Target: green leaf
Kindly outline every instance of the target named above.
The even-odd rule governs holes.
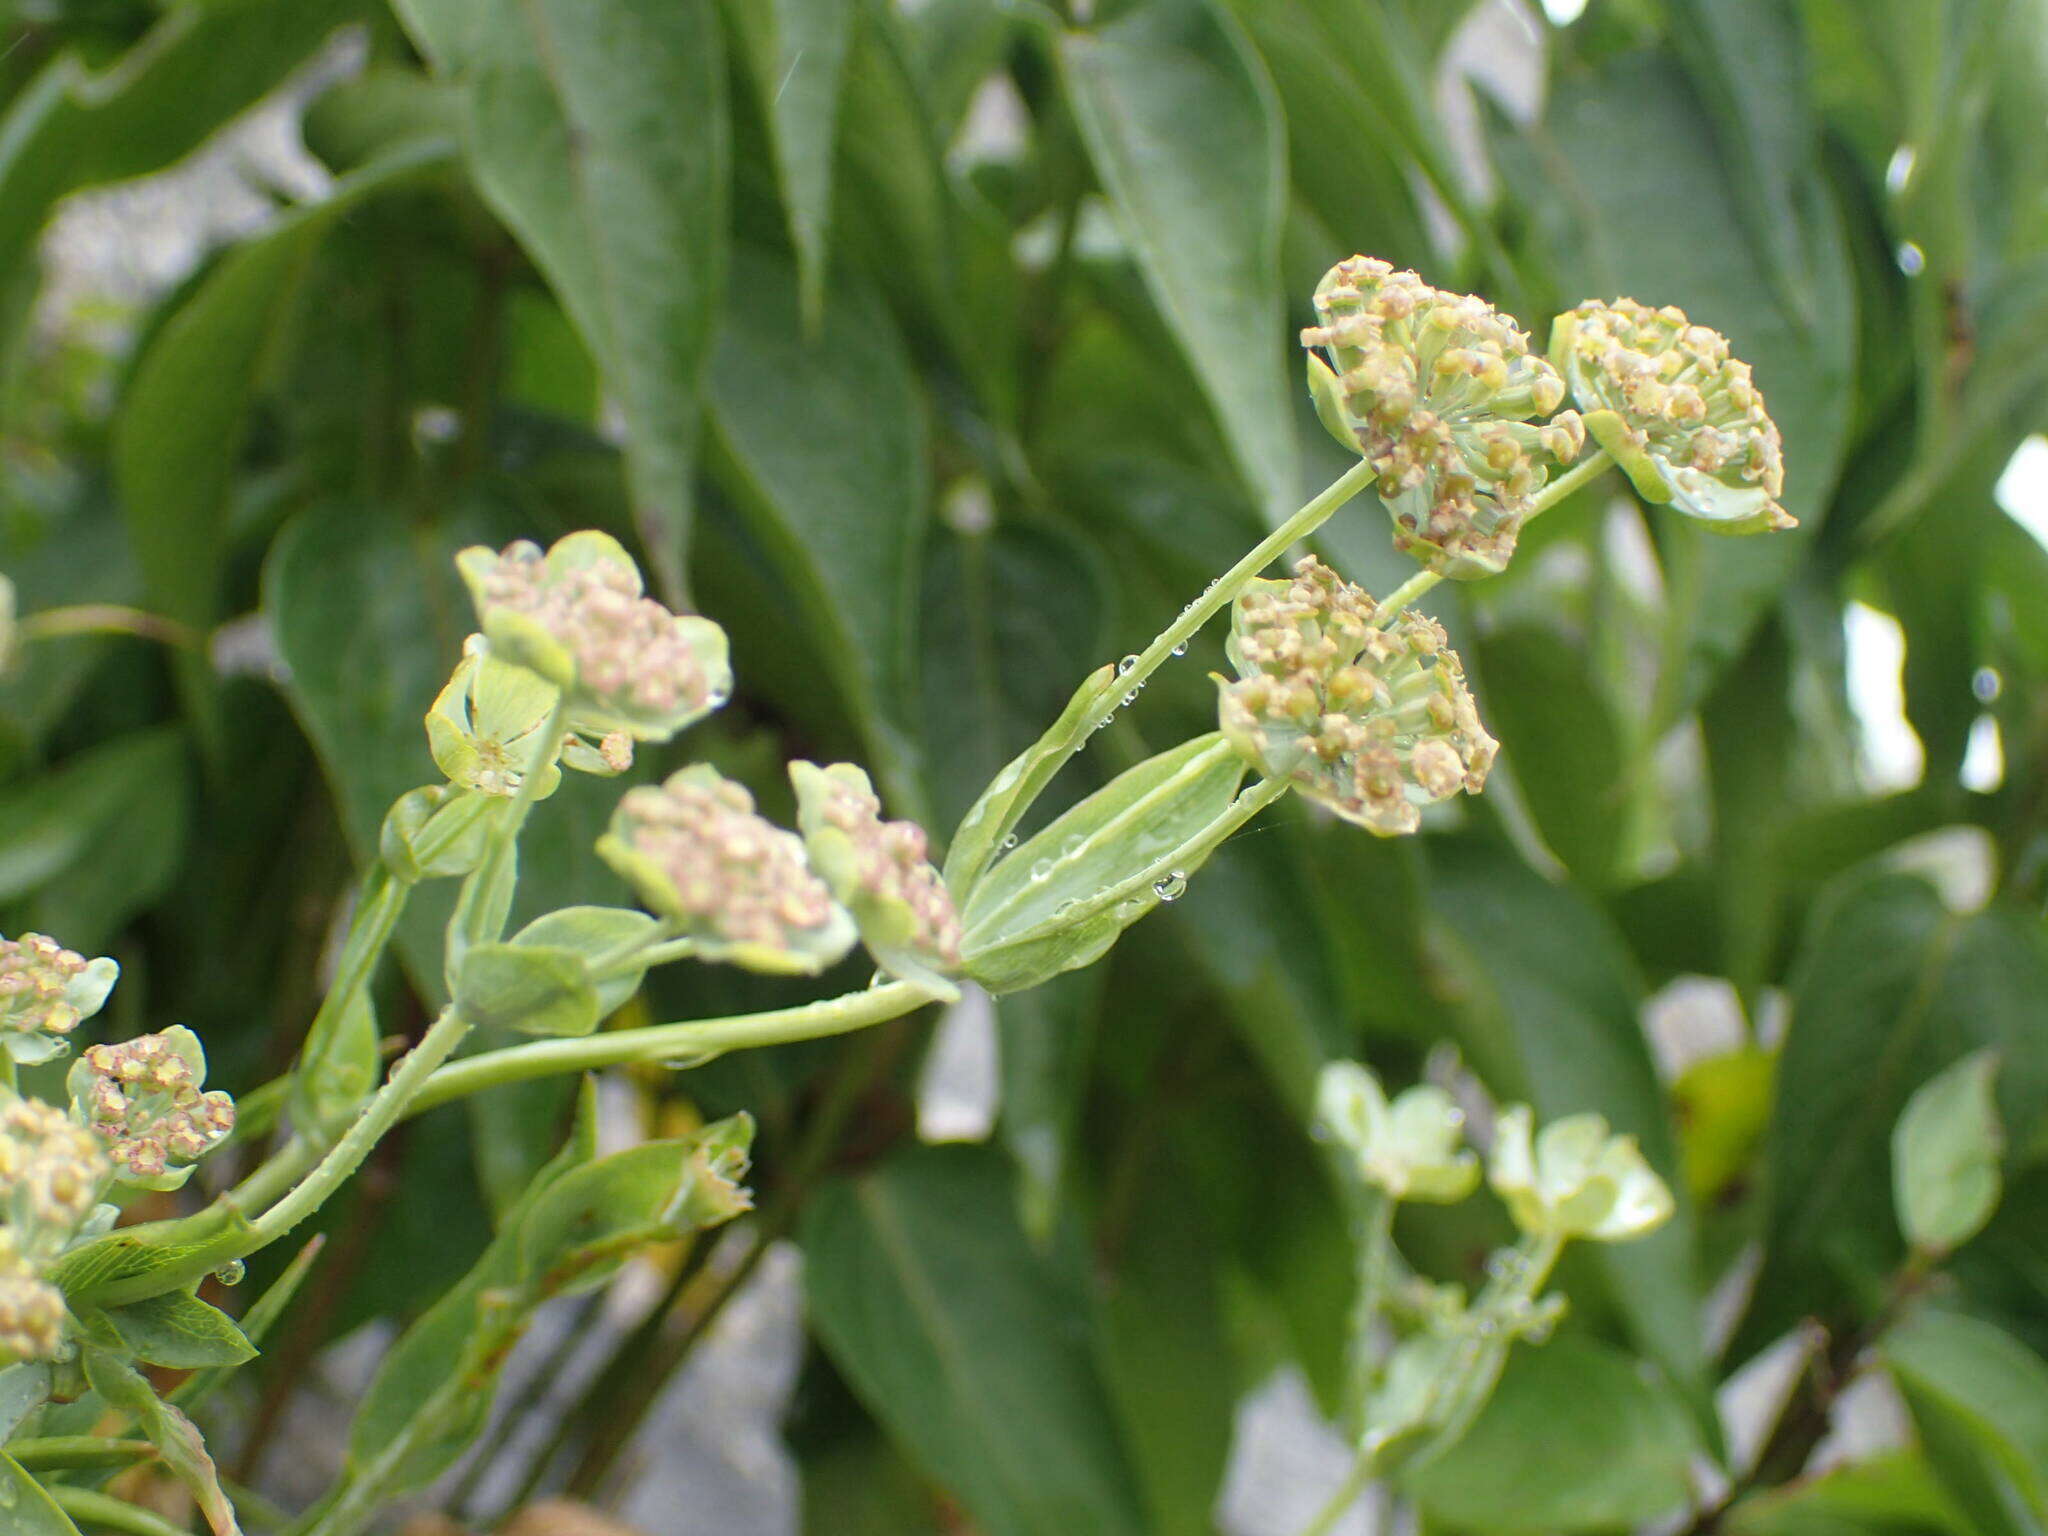
[[[564,907],[539,917],[514,934],[513,944],[569,949],[592,963],[630,944],[644,943],[658,925],[651,915],[634,909],[585,905]],[[637,991],[645,971],[635,970],[607,976],[593,976],[600,1019],[613,1013]]]
[[[385,1358],[358,1409],[349,1442],[349,1475],[339,1498],[387,1498],[426,1484],[455,1462],[486,1421],[499,1372],[541,1301],[598,1284],[643,1247],[728,1219],[746,1207],[738,1185],[753,1127],[745,1115],[717,1123],[688,1138],[650,1142],[593,1162],[594,1100],[587,1090],[578,1131],[509,1212],[499,1234],[467,1276],[404,1334]]]
[[[1937,1255],[1948,1253],[1981,1230],[1996,1208],[2002,1189],[2000,1163],[2004,1140],[1994,1094],[1999,1056],[1986,1048],[1966,1056],[1915,1091],[1895,1127],[1892,1138],[1894,1204],[1902,1231],[1912,1245]]]
[[[2048,1363],[1987,1322],[1928,1309],[1886,1336],[1877,1351],[1905,1400],[1937,1478],[1982,1536],[2019,1536],[2048,1526]]]
[[[1546,842],[1585,885],[1598,889],[1614,881],[1629,825],[1623,794],[1623,740],[1614,712],[1596,682],[1588,656],[1551,629],[1524,622],[1484,636],[1476,650],[1483,719],[1504,744],[1503,756]]]
[[[466,950],[459,964],[454,991],[454,1006],[475,1024],[531,1034],[577,1036],[592,1032],[602,1017],[595,981],[585,957],[575,949],[513,942],[478,944]]]
[[[1272,86],[1233,21],[1210,0],[1140,0],[1094,31],[1065,33],[1058,48],[1072,108],[1100,178],[1122,217],[1140,266],[1178,344],[1192,363],[1240,472],[1272,522],[1279,522],[1299,502],[1299,465],[1292,406],[1293,378],[1278,270],[1278,247],[1284,209],[1285,136]]]
[[[180,160],[227,120],[271,91],[289,68],[314,51],[331,30],[365,7],[357,0],[313,0],[283,7],[266,0],[220,0],[216,3],[171,7],[130,51],[100,71],[89,67],[82,52],[64,52],[12,99],[0,138],[0,273],[32,271],[31,246],[55,200],[77,188],[146,175]]]
[[[182,731],[161,727],[117,738],[76,755],[22,785],[0,791],[0,899],[20,927],[53,933],[84,953],[101,951],[134,913],[155,901],[176,873],[184,847],[190,775]]]
[[[232,249],[150,338],[115,418],[113,465],[135,555],[150,596],[163,613],[203,629],[218,617],[227,519],[251,405],[281,321],[324,234],[338,217],[377,194],[413,184],[448,163],[450,148],[432,143],[406,148],[337,182],[327,196],[299,207],[262,235]]]
[[[165,1464],[194,1497],[215,1536],[241,1536],[233,1505],[221,1486],[218,1471],[196,1426],[179,1410],[162,1401],[142,1374],[106,1351],[88,1345],[83,1352],[85,1375],[92,1387],[110,1407],[133,1414],[141,1433],[155,1445]]]
[[[1785,306],[1764,253],[1729,232],[1746,228],[1745,191],[1715,152],[1714,127],[1682,74],[1662,58],[1628,54],[1552,93],[1531,165],[1554,180],[1524,195],[1542,203],[1558,258],[1561,303],[1626,294],[1651,304],[1677,303],[1696,322],[1724,332],[1736,356],[1748,362],[1784,438],[1786,505],[1806,531],[1756,540],[1726,540],[1657,519],[1671,590],[1662,680],[1673,717],[1694,702],[1733,657],[1799,561],[1831,494],[1842,453],[1849,409],[1854,289],[1835,212],[1810,165],[1797,168],[1796,204],[1814,309],[1810,315]]]
[[[11,1536],[80,1536],[78,1528],[40,1485],[10,1457],[0,1453],[0,1505],[4,1505],[10,1524]]]
[[[1230,1454],[1238,1382],[1218,1344],[1228,1336],[1222,1291],[1223,1254],[1202,1213],[1187,1200],[1187,1172],[1154,1150],[1121,1199],[1106,1210],[1097,1234],[1093,1316],[1096,1356],[1146,1508],[1145,1529],[1154,1536],[1211,1536],[1222,1477]]]
[[[1841,1315],[1884,1284],[1902,1258],[1892,1207],[1891,1131],[1916,1087],[1973,1050],[1995,1046],[2003,1059],[1997,1090],[1999,1114],[2014,1144],[2023,1144],[2048,1110],[2048,1055],[2039,1048],[2039,998],[2048,995],[2048,939],[2036,915],[1992,908],[1969,917],[1952,916],[1929,887],[1911,876],[1883,875],[1848,881],[1819,905],[1790,981],[1791,1016],[1780,1060],[1776,1105],[1767,1147],[1766,1263],[1732,1357],[1742,1358],[1804,1315]]]
[[[1101,1017],[1100,1005],[1105,967],[1055,976],[1041,985],[1004,997],[997,1007],[1001,1137],[1020,1171],[1020,1205],[1023,1224],[1036,1241],[1048,1237],[1060,1215],[1089,1081],[1090,1056]]]
[[[245,1216],[227,1202],[221,1202],[190,1218],[133,1224],[71,1249],[48,1270],[47,1278],[65,1292],[68,1301],[115,1305],[153,1295],[149,1279],[165,1270],[211,1260],[216,1255],[222,1264],[249,1251],[254,1230]]]
[[[521,0],[484,24],[443,0],[404,0],[397,8],[442,71],[467,84],[466,148],[479,188],[540,266],[596,356],[624,416],[634,518],[662,592],[674,602],[683,590],[704,375],[726,270],[729,138],[723,53],[713,0],[671,0],[651,6],[624,0]]]
[[[1074,1302],[1029,1246],[1011,1213],[1009,1176],[1000,1159],[978,1150],[948,1149],[899,1154],[858,1179],[828,1184],[807,1204],[801,1234],[811,1315],[826,1347],[863,1400],[927,1470],[952,1489],[987,1536],[1133,1536],[1146,1529],[1101,1383],[1072,1324]]]
[[[802,313],[813,331],[823,316],[840,87],[852,35],[854,12],[852,0],[727,0],[722,12],[761,99],[798,266]]]
[[[1639,1350],[1660,1365],[1679,1388],[1706,1434],[1716,1433],[1696,1315],[1692,1215],[1684,1200],[1671,1122],[1637,1017],[1642,988],[1627,952],[1599,913],[1569,888],[1553,886],[1495,845],[1444,840],[1431,845],[1431,901],[1434,929],[1465,994],[1454,1014],[1456,1035],[1481,1079],[1499,1099],[1525,1098],[1544,1121],[1592,1109],[1604,1115],[1616,1131],[1634,1135],[1657,1174],[1680,1195],[1677,1214],[1656,1232],[1625,1244],[1602,1245],[1588,1258],[1605,1274],[1609,1294]]]
[[[1234,750],[1212,732],[1128,770],[1002,858],[977,887],[962,913],[962,959],[966,974],[994,994],[1015,991],[1093,962],[1129,927],[1165,899],[1176,899],[1234,823],[1227,820],[1246,769]]]
[[[1821,1475],[1743,1498],[1728,1513],[1724,1526],[1731,1536],[1967,1536],[1968,1529],[1946,1499],[1919,1454],[1893,1452],[1832,1469]]]
[[[256,1357],[257,1351],[232,1318],[187,1291],[176,1291],[107,1310],[104,1316],[130,1354],[145,1363],[174,1370],[239,1365]]]
[[[1691,1493],[1690,1467],[1698,1448],[1684,1408],[1669,1389],[1652,1383],[1627,1355],[1589,1340],[1565,1336],[1545,1345],[1518,1347],[1492,1399],[1460,1441],[1403,1480],[1430,1520],[1453,1528],[1512,1536],[1516,1533],[1627,1530],[1658,1520],[1684,1507]]]
[[[908,355],[886,311],[866,286],[848,274],[836,279],[822,327],[814,339],[804,333],[793,269],[771,253],[750,248],[740,255],[749,279],[733,287],[711,370],[712,468],[788,586],[792,619],[807,625],[835,681],[869,735],[869,753],[891,805],[920,820],[922,795],[910,726],[911,660],[928,495],[925,411]]]

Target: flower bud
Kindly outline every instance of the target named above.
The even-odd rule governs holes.
[[[14,940],[0,939],[0,1044],[17,1063],[30,1064],[50,1059],[66,1050],[66,1038],[83,1020],[99,1011],[118,976],[118,964],[110,958],[88,960],[46,936],[27,932]]]
[[[1396,1199],[1451,1204],[1466,1198],[1478,1184],[1480,1171],[1476,1154],[1459,1146],[1464,1116],[1442,1089],[1428,1084],[1414,1085],[1389,1102],[1375,1076],[1357,1063],[1341,1061],[1324,1066],[1318,1083],[1317,1124],[1356,1159],[1360,1177]]]
[[[596,852],[633,887],[652,911],[677,925],[703,958],[728,961],[758,971],[817,973],[845,955],[857,936],[853,921],[806,863],[801,839],[757,816],[748,790],[700,763],[676,772],[660,786],[636,786],[623,797]]]
[[[1237,681],[1220,680],[1219,725],[1241,755],[1268,777],[1287,777],[1303,793],[1380,836],[1410,833],[1420,826],[1420,806],[1482,789],[1498,747],[1481,725],[1457,657],[1433,619],[1405,610],[1385,629],[1374,626],[1372,597],[1310,557],[1299,564],[1293,581],[1252,581],[1236,602],[1228,653],[1240,675]]]
[[[1529,351],[1527,336],[1481,298],[1434,289],[1415,275],[1366,256],[1340,261],[1320,282],[1313,300],[1321,323],[1302,332],[1318,414],[1336,439],[1371,463],[1395,527],[1395,545],[1441,575],[1467,579],[1497,574],[1511,557],[1530,500],[1557,464],[1570,463],[1583,439],[1573,415],[1538,426],[1561,402],[1565,386],[1549,363]]]
[[[91,1046],[73,1068],[68,1083],[76,1111],[104,1143],[120,1179],[149,1187],[176,1187],[189,1175],[189,1168],[172,1168],[172,1160],[188,1165],[203,1156],[228,1135],[235,1123],[235,1105],[226,1092],[202,1090],[206,1072],[203,1049],[192,1031],[176,1025],[163,1033],[140,1036],[121,1044]]]
[[[961,929],[952,898],[929,859],[927,834],[911,821],[882,821],[880,803],[864,770],[848,763],[823,768],[800,760],[789,765],[804,843],[811,862],[837,898],[851,911],[866,945],[882,968],[902,978],[953,990],[942,977],[959,969]]]
[[[620,731],[635,739],[664,741],[724,703],[732,690],[725,634],[714,622],[694,615],[676,615],[643,594],[641,574],[626,550],[606,534],[587,530],[566,536],[545,553],[528,541],[515,542],[500,553],[478,546],[460,552],[456,561],[470,589],[489,648],[505,660],[537,673],[569,695],[569,728],[602,735]]]
[[[1533,1133],[1533,1114],[1527,1106],[1517,1105],[1500,1114],[1488,1176],[1518,1227],[1532,1236],[1622,1242],[1645,1234],[1667,1220],[1674,1208],[1670,1191],[1644,1159],[1633,1136],[1611,1135],[1604,1117],[1589,1113],[1567,1116]]]
[[[0,1103],[0,1200],[20,1251],[32,1259],[53,1256],[96,1205],[101,1183],[108,1171],[107,1162],[93,1136],[60,1110],[38,1100],[10,1096]]]
[[[1555,320],[1550,357],[1567,379],[1588,431],[1615,459],[1647,501],[1672,505],[1715,531],[1734,534],[1789,529],[1797,523],[1776,500],[1783,488],[1782,441],[1745,364],[1732,358],[1725,338],[1709,328],[1692,324],[1678,307],[1653,309],[1626,298],[1607,304],[1589,300]]]

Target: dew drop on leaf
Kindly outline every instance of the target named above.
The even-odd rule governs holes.
[[[216,1271],[214,1275],[215,1280],[223,1286],[232,1287],[240,1284],[246,1275],[246,1264],[240,1259],[233,1259]]]
[[[1184,894],[1187,888],[1187,876],[1183,871],[1174,870],[1154,883],[1153,890],[1155,896],[1163,903],[1171,903]]]

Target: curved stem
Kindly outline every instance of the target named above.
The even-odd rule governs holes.
[[[567,1072],[581,1072],[638,1062],[694,1061],[733,1050],[843,1034],[907,1014],[936,999],[925,988],[905,981],[810,1004],[764,1013],[619,1030],[578,1038],[548,1039],[477,1054],[444,1066],[410,1104],[415,1114],[489,1087]]]
[[[1300,1536],[1327,1536],[1364,1491],[1372,1479],[1374,1460],[1371,1451],[1360,1451],[1345,1480],[1311,1522],[1301,1531]]]
[[[60,1436],[24,1439],[7,1444],[6,1454],[24,1469],[75,1470],[124,1466],[157,1456],[156,1447],[148,1440],[109,1438],[94,1436]]]
[[[133,636],[184,649],[203,652],[207,644],[203,633],[171,618],[124,605],[93,603],[47,609],[20,619],[15,632],[23,642],[77,636],[119,634]]]

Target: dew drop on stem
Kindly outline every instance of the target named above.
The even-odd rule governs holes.
[[[1174,870],[1154,883],[1153,888],[1154,895],[1163,903],[1170,903],[1180,898],[1187,890],[1187,877],[1184,871]]]

